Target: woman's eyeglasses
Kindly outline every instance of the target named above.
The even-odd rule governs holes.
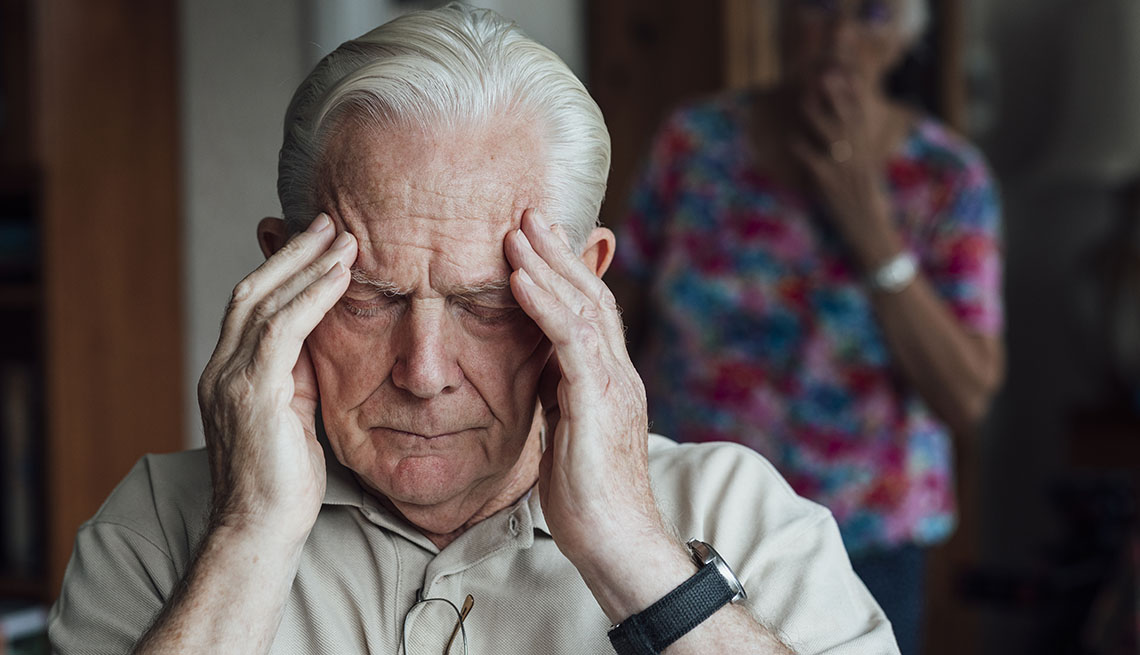
[[[889,0],[855,0],[854,2],[841,0],[794,0],[794,5],[803,17],[814,19],[834,19],[844,16],[848,16],[864,26],[878,28],[888,26],[893,21],[896,9],[894,4]]]

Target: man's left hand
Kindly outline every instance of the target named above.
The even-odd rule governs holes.
[[[644,386],[628,356],[620,314],[612,294],[598,276],[570,248],[561,234],[553,231],[533,209],[523,215],[521,228],[506,237],[506,254],[515,271],[511,276],[511,288],[522,309],[538,324],[553,345],[552,368],[555,374],[541,397],[547,421],[547,442],[540,469],[539,492],[546,520],[559,549],[577,567],[607,613],[628,616],[629,608],[604,587],[632,574],[619,568],[633,564],[644,569],[646,552],[684,564],[685,552],[665,529],[650,489],[648,470],[648,428]]]

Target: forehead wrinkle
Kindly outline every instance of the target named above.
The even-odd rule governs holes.
[[[442,294],[448,296],[474,299],[479,296],[495,293],[510,288],[509,277],[489,277],[481,280],[470,282],[450,284],[441,290]],[[367,286],[387,296],[408,296],[413,294],[414,290],[391,281],[375,277],[353,266],[351,270],[352,282]]]
[[[533,204],[518,192],[525,186],[517,181],[491,186],[484,184],[472,185],[470,189],[437,188],[429,184],[409,182],[396,192],[390,187],[383,189],[383,194],[378,196],[359,192],[358,185],[349,183],[337,184],[329,191],[328,200],[344,222],[347,230],[356,234],[359,239],[369,240],[371,229],[390,229],[389,221],[427,220],[436,225],[460,223],[466,227],[465,234],[450,234],[439,231],[438,236],[450,240],[463,241],[470,240],[471,230],[477,230],[497,238],[500,231],[504,233],[511,227],[517,227],[523,209]],[[439,204],[429,202],[423,203],[424,197],[433,197]],[[472,205],[483,210],[473,212]]]
[[[436,138],[427,142],[396,133],[376,131],[370,133],[352,129],[333,140],[323,159],[319,196],[343,226],[357,237],[359,253],[352,276],[355,283],[380,293],[408,297],[415,294],[482,297],[498,294],[496,300],[505,300],[510,267],[502,251],[502,236],[518,226],[524,209],[545,204],[542,189],[545,166],[540,144],[520,143],[515,132],[481,132],[474,141]],[[532,145],[539,151],[529,156]]]
[[[388,148],[376,149],[369,138],[382,140],[390,136],[382,132],[364,133],[363,138],[348,138],[360,136],[358,125],[333,142],[323,157],[321,183],[325,202],[335,206],[337,213],[358,239],[370,242],[376,219],[428,219],[438,223],[463,222],[469,225],[506,222],[506,227],[517,227],[523,209],[545,203],[545,195],[541,192],[546,166],[541,156],[529,158],[514,167],[514,172],[492,182],[481,174],[486,166],[496,166],[498,158],[512,150],[490,152],[485,158],[466,158],[444,151],[438,151],[435,143],[414,150],[410,158],[393,159]],[[496,130],[479,132],[483,141],[495,135],[497,147],[511,147],[498,136],[506,127]],[[432,197],[441,206],[425,208],[423,200]],[[473,206],[491,212],[485,215],[471,213]],[[506,137],[518,136],[514,129],[505,133]],[[447,162],[441,166],[431,166],[433,160]]]

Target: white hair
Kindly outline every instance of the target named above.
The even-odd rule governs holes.
[[[452,3],[438,9],[408,13],[340,46],[321,61],[297,89],[287,111],[278,169],[278,193],[286,223],[293,229],[303,229],[322,208],[316,206],[316,181],[326,146],[340,119],[353,120],[377,129],[418,129],[429,134],[444,130],[488,127],[506,118],[537,129],[546,169],[542,197],[544,217],[566,230],[572,246],[580,250],[596,224],[610,166],[610,139],[600,110],[581,83],[561,59],[493,11]]]

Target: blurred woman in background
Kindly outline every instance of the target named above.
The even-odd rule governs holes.
[[[903,654],[918,652],[925,547],[949,538],[955,523],[951,436],[973,433],[1003,375],[999,198],[980,152],[934,119],[887,98],[885,77],[922,33],[928,12],[923,0],[784,0],[781,4],[781,81],[776,89],[735,92],[678,110],[659,131],[619,240],[619,264],[625,277],[614,280],[647,389],[654,431],[689,441],[727,440],[749,445],[769,458],[798,492],[829,507],[837,518],[855,567],[895,625]]]

